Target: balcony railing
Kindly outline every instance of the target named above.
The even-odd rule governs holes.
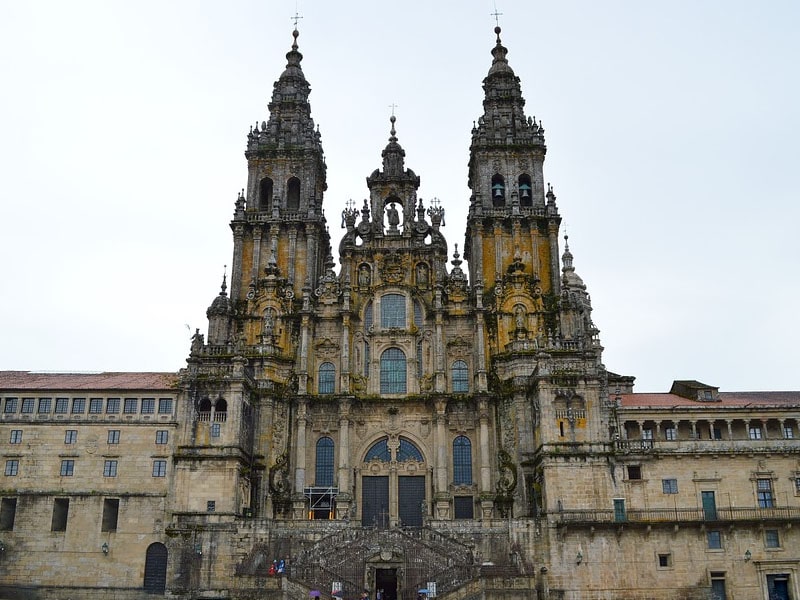
[[[800,507],[773,507],[769,508],[749,507],[739,507],[723,508],[719,507],[715,509],[691,508],[650,509],[630,509],[622,513],[616,512],[612,509],[590,510],[566,510],[548,513],[558,525],[581,524],[585,525],[606,524],[644,524],[667,523],[712,523],[754,521],[793,521],[800,520]]]

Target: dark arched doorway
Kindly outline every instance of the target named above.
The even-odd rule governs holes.
[[[167,549],[165,545],[161,543],[154,543],[147,547],[144,577],[144,592],[163,595],[166,589]]]

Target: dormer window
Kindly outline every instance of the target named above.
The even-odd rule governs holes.
[[[524,174],[519,177],[518,186],[520,202],[520,206],[527,207],[531,207],[533,204],[532,189],[530,177]]]
[[[491,189],[492,203],[494,207],[501,207],[505,206],[505,185],[503,177],[496,173],[492,178],[491,183]]]

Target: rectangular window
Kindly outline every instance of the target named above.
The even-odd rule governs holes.
[[[630,465],[627,467],[628,475],[628,480],[638,480],[642,479],[641,466],[639,465]]]
[[[669,427],[665,429],[665,439],[668,441],[673,441],[677,440],[677,429],[674,427]]]
[[[152,477],[166,477],[166,469],[167,461],[159,459],[153,461],[153,466]]]
[[[207,512],[215,512],[215,501],[211,500],[207,501]]]
[[[69,499],[65,498],[55,498],[54,503],[51,525],[51,531],[56,531],[61,532],[66,531],[69,508]]]
[[[135,414],[137,411],[138,400],[135,398],[125,398],[124,402],[124,406],[123,413],[126,414]]]
[[[720,428],[716,427],[712,427],[711,432],[712,439],[717,440],[722,440],[722,432]]]
[[[108,430],[107,443],[110,444],[119,444],[120,438],[120,430]]]
[[[85,405],[86,401],[85,398],[73,398],[72,403],[72,414],[84,414],[86,406]]]
[[[68,412],[69,400],[68,398],[56,398],[54,414],[65,414]]]
[[[677,479],[673,478],[668,479],[662,479],[662,489],[664,494],[678,494],[678,484]]]
[[[77,434],[78,434],[77,430],[66,430],[64,444],[75,444],[77,441]]]
[[[672,567],[672,557],[670,553],[663,554],[658,554],[658,564],[659,568],[668,568]]]
[[[119,507],[119,499],[104,499],[101,529],[102,532],[113,532],[117,531]]]
[[[74,459],[66,459],[61,461],[60,476],[70,477],[74,475]]]
[[[642,439],[645,440],[653,440],[653,430],[649,428],[645,428],[643,429],[642,430]]]
[[[472,496],[456,496],[454,499],[454,515],[455,519],[474,519],[474,501]]]
[[[91,398],[89,404],[89,414],[98,414],[102,413],[103,402],[103,398]]]
[[[38,405],[38,414],[48,414],[51,412],[52,398],[39,398]]]
[[[795,477],[795,492],[796,494],[800,494],[800,477]]]
[[[120,398],[108,398],[106,402],[106,414],[118,414],[120,411]]]
[[[141,403],[141,414],[154,414],[155,410],[155,398],[142,398]]]
[[[14,397],[5,398],[4,413],[9,414],[16,413],[18,408],[18,398]]]
[[[757,479],[757,495],[759,508],[770,508],[774,507],[774,501],[772,489],[772,483],[771,479]]]
[[[775,549],[780,548],[780,542],[779,531],[774,529],[765,530],[765,544],[766,548],[771,549]]]
[[[159,445],[166,444],[168,443],[168,430],[156,430],[156,436],[155,443]]]
[[[712,530],[707,532],[707,545],[708,549],[722,549],[722,538],[720,530]]]
[[[5,471],[5,476],[16,476],[18,473],[19,465],[19,461],[16,459],[6,460]]]
[[[216,438],[220,437],[221,429],[221,427],[219,423],[213,423],[211,426],[211,436],[212,438]]]
[[[33,414],[35,406],[35,398],[23,398],[22,403],[21,410],[22,414]]]
[[[762,440],[762,431],[760,426],[751,426],[749,429],[749,440]]]
[[[104,464],[103,477],[117,477],[117,468],[118,460],[106,460]]]
[[[9,444],[21,444],[23,435],[23,430],[11,430]]]
[[[17,498],[3,498],[0,502],[0,531],[12,531],[14,527],[15,517],[17,502]]]
[[[172,398],[160,398],[158,406],[158,414],[165,414],[167,415],[172,414]]]
[[[785,440],[786,439],[794,439],[794,431],[791,425],[787,424],[785,424],[783,428],[783,432]]]

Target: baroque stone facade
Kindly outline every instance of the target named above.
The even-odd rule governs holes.
[[[268,117],[247,136],[248,184],[234,206],[232,271],[209,308],[207,334],[195,333],[186,367],[177,374],[46,375],[16,372],[0,373],[0,439],[5,470],[0,517],[0,597],[133,598],[146,593],[188,598],[301,598],[315,592],[355,598],[363,588],[385,600],[412,599],[421,588],[448,599],[725,598],[798,598],[800,471],[797,440],[800,393],[726,393],[695,381],[677,381],[668,394],[633,394],[633,379],[606,371],[587,287],[576,272],[566,239],[559,247],[560,217],[553,188],[544,185],[545,129],[524,111],[524,98],[497,29],[481,117],[472,129],[468,175],[471,193],[463,257],[443,236],[445,208],[417,196],[421,178],[406,165],[393,116],[380,167],[367,177],[368,200],[342,209],[338,274],[323,209],[327,171],[318,130],[313,122],[296,31],[285,69],[274,85]]]

